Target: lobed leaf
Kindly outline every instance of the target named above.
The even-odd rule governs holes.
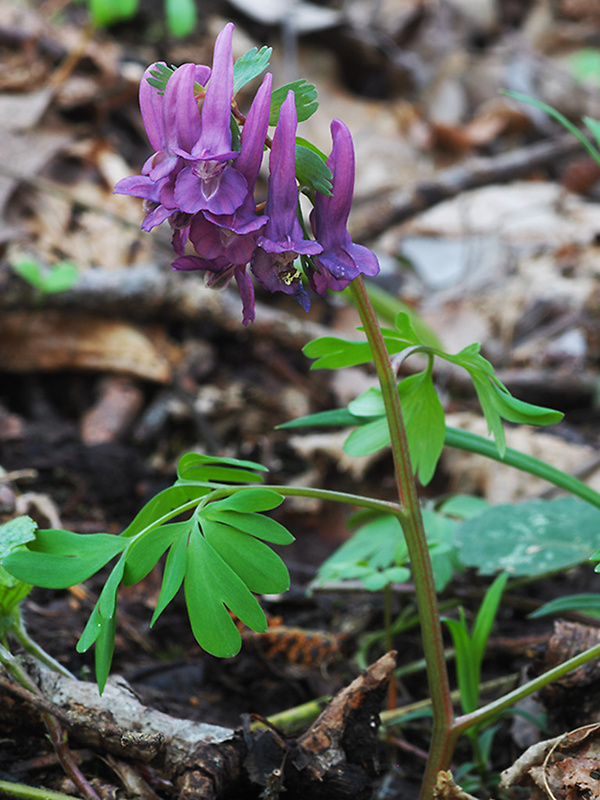
[[[214,521],[237,529],[245,533],[273,544],[284,545],[292,543],[295,539],[286,528],[275,520],[262,514],[244,513],[219,508],[220,504],[215,502],[209,505],[202,510],[201,520]]]
[[[235,62],[234,67],[234,87],[233,92],[234,96],[247,84],[255,78],[261,75],[269,65],[269,61],[272,53],[272,48],[264,46],[259,50],[255,47],[248,51]]]
[[[164,64],[156,63],[153,70],[150,73],[151,77],[147,77],[147,81],[150,86],[157,89],[158,94],[164,94],[168,81],[175,71],[177,67],[173,66],[170,67]]]
[[[186,602],[192,630],[200,646],[213,655],[220,657],[230,657],[236,655],[241,646],[241,637],[227,609],[255,631],[264,631],[267,627],[266,618],[256,599],[236,573],[232,570],[201,533],[198,529],[189,537],[187,565],[184,582]]]
[[[422,484],[427,485],[433,476],[443,449],[446,431],[444,410],[440,401],[433,383],[430,368],[422,372],[404,378],[398,387],[410,454],[412,467]]]
[[[151,570],[176,539],[187,536],[190,531],[191,521],[171,523],[159,526],[138,537],[127,549],[123,581],[124,585],[132,585],[142,580]]]
[[[328,196],[332,196],[332,172],[317,153],[312,149],[297,143],[295,147],[295,170],[297,179],[301,188],[305,188],[319,192],[324,195]]]
[[[191,482],[187,483],[176,484],[163,490],[156,495],[145,505],[120,535],[124,538],[129,538],[159,526],[176,516],[194,507],[201,498],[208,494],[211,490],[210,486],[197,485]]]
[[[555,424],[561,421],[564,416],[562,412],[524,402],[512,396],[504,386],[494,381],[489,383],[493,392],[492,401],[498,413],[502,418],[514,423],[528,424],[542,426]]]
[[[126,542],[120,537],[104,534],[91,534],[83,535],[61,530],[39,530],[35,539],[23,547],[13,552],[3,560],[3,565],[8,572],[23,581],[41,587],[58,589],[67,588],[82,582],[98,571],[126,547]]]
[[[261,594],[275,594],[288,591],[290,583],[288,570],[279,556],[269,547],[258,539],[239,530],[218,522],[203,520],[202,530],[206,539],[221,557],[241,579],[250,591]]]
[[[187,565],[187,550],[188,538],[182,536],[174,540],[170,548],[165,562],[162,585],[158,600],[150,623],[151,627],[153,626],[160,615],[174,598],[183,583]]]
[[[317,91],[314,85],[309,83],[304,79],[298,79],[279,88],[273,91],[271,97],[271,107],[269,119],[269,126],[275,126],[278,121],[281,108],[290,90],[294,91],[298,122],[303,122],[310,118],[316,111],[318,107],[317,96]]]
[[[390,444],[390,432],[386,415],[373,420],[367,421],[361,420],[362,424],[349,434],[344,443],[343,450],[349,455],[356,457],[366,456],[377,452]]]
[[[273,489],[265,488],[249,488],[251,489],[237,492],[224,499],[216,501],[219,510],[227,510],[241,512],[262,512],[274,509],[282,504],[284,497]]]
[[[267,468],[262,465],[252,461],[229,458],[218,458],[195,453],[188,453],[181,457],[178,463],[177,473],[179,480],[178,485],[222,483],[234,483],[259,482],[263,480],[262,476],[256,475],[254,471],[268,472]]]

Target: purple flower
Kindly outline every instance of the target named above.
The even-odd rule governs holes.
[[[185,162],[175,151],[183,145],[191,147],[200,134],[201,120],[194,94],[194,85],[206,83],[210,75],[210,68],[201,65],[185,64],[170,77],[163,96],[147,82],[158,65],[153,63],[145,72],[140,87],[139,94],[141,113],[149,140],[155,152],[144,164],[141,175],[126,178],[118,182],[114,191],[139,197],[145,200],[146,215],[141,228],[147,232],[179,211],[174,197],[175,181]]]
[[[298,202],[298,189],[295,176],[295,141],[297,126],[297,116],[294,93],[290,90],[281,108],[278,123],[274,134],[269,163],[270,179],[266,210],[269,219],[262,235],[257,238],[257,247],[252,262],[252,271],[263,286],[271,292],[281,291],[287,294],[294,294],[303,307],[307,308],[311,305],[308,296],[301,284],[301,273],[292,265],[298,255],[316,255],[323,249],[318,242],[304,239],[302,228],[297,216]]]
[[[206,285],[215,289],[225,288],[234,277],[242,300],[243,316],[242,320],[244,325],[254,321],[255,317],[255,306],[254,287],[251,279],[246,270],[246,265],[237,265],[229,263],[224,259],[207,260],[198,256],[183,256],[173,261],[173,269],[187,271],[203,270],[207,276]]]
[[[331,197],[316,193],[314,207],[310,217],[312,229],[315,237],[322,246],[322,252],[313,258],[317,269],[309,269],[309,282],[314,291],[323,295],[326,289],[341,290],[345,288],[360,274],[374,277],[379,271],[379,265],[376,257],[368,248],[353,243],[347,229],[347,223],[351,207],[354,186],[355,170],[354,150],[351,134],[347,126],[339,120],[335,120],[331,123],[332,151],[327,163],[333,174]]]
[[[184,159],[186,164],[178,175],[175,183],[174,198],[177,207],[187,213],[194,214],[201,210],[206,210],[216,214],[231,214],[242,204],[247,192],[247,183],[242,174],[227,162],[237,157],[238,153],[232,150],[232,138],[230,126],[231,105],[233,98],[233,70],[232,45],[233,23],[229,23],[220,33],[215,43],[212,72],[202,104],[201,123],[198,135],[191,137],[179,136],[179,141],[173,148],[173,152]],[[176,125],[189,124],[189,115],[182,109],[176,112]],[[196,135],[196,125],[192,123]]]
[[[241,205],[232,215],[217,215],[207,211],[195,215],[192,219],[190,229],[190,238],[198,255],[211,260],[223,258],[230,264],[245,265],[249,262],[256,246],[256,232],[267,223],[267,215],[257,216],[254,191],[262,161],[269,120],[272,76],[267,74],[255,97],[244,125],[241,137],[241,149],[235,168],[246,180],[247,186],[246,195]]]

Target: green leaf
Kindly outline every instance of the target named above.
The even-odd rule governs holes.
[[[187,608],[193,633],[200,646],[213,655],[220,657],[230,657],[236,655],[241,646],[241,636],[228,612],[227,607],[243,622],[256,631],[264,631],[267,627],[265,615],[255,598],[240,579],[198,530],[190,536],[188,547],[188,560],[184,583]]]
[[[585,135],[572,123],[562,114],[550,106],[540,101],[523,94],[506,91],[501,92],[508,96],[534,106],[544,111],[563,125],[569,131],[574,135],[595,161],[600,165],[600,152],[590,143]]]
[[[295,147],[295,171],[300,187],[317,191],[326,196],[331,196],[332,192],[332,172],[317,153],[312,149],[297,143]]]
[[[100,633],[103,621],[98,608],[98,604],[97,602],[94,608],[82,633],[76,646],[77,652],[81,653],[86,652],[94,643],[97,639]]]
[[[261,541],[252,536],[233,528],[214,521],[203,520],[202,528],[206,539],[223,559],[242,580],[250,591],[260,594],[275,594],[287,591],[290,584],[288,571],[283,561],[273,550]]]
[[[77,645],[77,652],[86,652],[95,641],[95,659],[96,681],[101,695],[103,691],[109,674],[113,656],[116,625],[116,614],[117,592],[122,577],[126,559],[122,556],[113,569],[101,592],[97,603]]]
[[[113,656],[115,639],[116,625],[116,620],[114,616],[108,619],[102,619],[95,647],[95,663],[96,681],[98,686],[99,694],[103,693],[109,674]]]
[[[366,589],[374,592],[383,590],[388,584],[397,583],[403,583],[410,579],[411,574],[409,569],[405,567],[393,567],[379,571],[370,573],[362,577],[362,581]]]
[[[348,411],[353,415],[357,417],[378,417],[385,414],[385,406],[382,394],[381,389],[377,387],[372,387],[361,395],[353,400],[348,405]]]
[[[464,713],[470,713],[477,709],[479,698],[479,668],[475,661],[471,639],[467,630],[464,614],[461,609],[461,621],[443,617],[442,621],[446,624],[451,634],[455,650],[455,658],[457,677],[462,708]]]
[[[35,288],[40,289],[43,287],[44,283],[41,265],[36,261],[32,259],[23,259],[12,264],[13,271],[29,284]]]
[[[88,4],[93,22],[96,26],[101,27],[109,26],[121,20],[129,19],[134,16],[137,11],[139,0],[88,0]]]
[[[61,530],[39,530],[34,541],[30,542],[24,547],[15,551],[3,560],[3,565],[7,571],[24,582],[47,588],[62,589],[78,584],[87,579],[108,563],[111,559],[125,548],[126,542],[120,537],[104,534],[93,534],[83,535]]]
[[[372,587],[379,579],[369,577],[394,567],[402,567],[408,560],[408,552],[401,526],[397,518],[391,515],[382,515],[371,520],[361,527],[324,562],[318,570],[316,582],[318,586],[330,580],[361,579],[366,586],[369,579]],[[385,580],[383,585],[390,581]]]
[[[165,524],[150,530],[146,533],[138,536],[127,549],[123,585],[132,585],[142,580],[156,564],[165,552],[177,538],[188,535],[190,531],[190,521]]]
[[[268,472],[267,468],[255,462],[230,458],[218,458],[195,453],[187,453],[179,459],[177,472],[181,485],[191,483],[207,484],[216,483],[233,483],[260,482],[264,479],[259,475],[255,475],[253,471]]]
[[[454,533],[457,525],[456,521],[444,515],[425,508],[422,512],[424,525],[427,537],[436,591],[443,591],[456,572],[460,570],[460,564],[457,557],[454,541]]]
[[[558,411],[524,402],[512,396],[502,384],[498,385],[494,382],[490,383],[493,392],[492,401],[499,415],[508,421],[515,423],[543,426],[555,424],[563,419],[564,414]]]
[[[398,386],[412,465],[422,485],[427,485],[433,476],[444,445],[446,428],[444,411],[432,381],[431,370],[427,370],[404,378]]]
[[[187,552],[188,536],[183,536],[175,539],[169,550],[165,563],[162,586],[156,606],[150,623],[151,627],[153,626],[160,615],[174,598],[183,583],[187,564]]]
[[[578,80],[592,86],[597,89],[600,88],[600,51],[596,48],[583,48],[576,51],[569,56],[567,62],[574,77]]]
[[[486,592],[484,598],[477,614],[472,633],[473,657],[477,664],[481,664],[490,634],[495,621],[502,596],[508,580],[508,573],[504,572],[497,576]]]
[[[299,79],[283,86],[272,92],[271,101],[271,107],[269,121],[269,126],[273,126],[277,124],[281,107],[285,100],[290,90],[294,91],[296,108],[299,122],[305,121],[316,112],[318,107],[317,96],[317,91],[314,85],[310,84],[304,79]]]
[[[46,294],[58,293],[72,288],[77,282],[79,275],[79,270],[74,263],[67,261],[62,261],[42,270],[40,264],[31,259],[23,259],[12,265],[13,270],[31,285]]]
[[[259,50],[255,47],[248,51],[235,62],[234,67],[234,96],[238,93],[241,88],[260,75],[267,69],[272,52],[272,48],[264,46]]]
[[[308,343],[302,350],[305,356],[312,359],[317,359],[311,368],[316,369],[322,368],[334,369],[368,363],[372,360],[372,354],[368,343],[364,341],[349,341],[333,337],[322,337]]]
[[[130,538],[159,526],[174,517],[196,506],[199,499],[208,494],[211,489],[207,486],[199,486],[190,482],[176,485],[166,488],[153,497],[138,513],[134,519],[120,535],[124,538]]]
[[[460,495],[454,495],[443,501],[440,505],[438,510],[447,516],[454,517],[460,519],[465,519],[477,516],[490,508],[490,503],[482,497],[458,494]]]
[[[32,586],[12,576],[4,569],[0,565],[0,618],[10,616],[14,610],[30,591]]]
[[[196,25],[197,19],[197,15],[196,6],[194,0],[165,0],[165,13],[167,26],[171,34],[176,37],[182,38],[192,33]]]
[[[173,66],[170,67],[165,64],[156,63],[153,70],[150,73],[151,77],[146,78],[149,85],[157,89],[158,94],[164,94],[168,81],[175,71],[177,67]]]
[[[8,521],[0,526],[0,561],[18,547],[34,540],[36,536],[37,523],[28,516],[23,515]]]
[[[590,131],[594,137],[597,143],[600,145],[600,122],[592,118],[585,116],[587,117],[583,117],[583,121]]]
[[[115,616],[117,597],[117,591],[124,573],[125,559],[123,555],[119,560],[112,570],[100,594],[98,601],[98,607],[100,615],[105,619],[110,619]]]
[[[226,510],[241,512],[262,512],[276,508],[283,502],[284,497],[273,489],[263,488],[249,488],[251,489],[237,492],[224,499],[216,501],[219,511]]]
[[[504,569],[513,576],[535,576],[581,564],[588,560],[591,552],[600,545],[600,510],[575,498],[562,498],[550,501],[537,500],[515,505],[496,506],[476,517],[465,521],[457,527],[455,538],[461,562],[468,567],[476,567],[481,574],[492,574]]]
[[[229,526],[260,539],[278,545],[285,545],[294,542],[294,537],[286,528],[275,520],[262,514],[248,513],[243,513],[219,508],[220,503],[212,503],[202,510],[201,519],[213,521]]]
[[[549,615],[556,615],[574,612],[600,618],[600,594],[575,594],[555,599],[543,605],[530,614],[528,618],[536,618]]]
[[[311,427],[345,427],[358,425],[363,423],[363,419],[352,414],[346,409],[333,409],[326,411],[320,412],[292,420],[277,426],[276,429],[291,429]]]
[[[366,456],[377,452],[390,444],[390,435],[387,417],[383,416],[371,421],[365,423],[351,432],[345,441],[343,449],[347,454],[355,457]]]
[[[77,652],[81,653],[86,652],[95,642],[95,658],[96,680],[100,694],[103,693],[110,670],[114,648],[114,643],[116,627],[116,621],[114,616],[108,619],[101,616],[97,603],[76,646]]]

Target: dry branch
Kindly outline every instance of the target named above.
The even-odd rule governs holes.
[[[382,234],[389,228],[465,191],[492,184],[505,183],[530,174],[536,170],[554,163],[559,160],[582,152],[582,145],[573,135],[569,134],[550,141],[544,141],[492,157],[473,157],[458,165],[439,172],[432,180],[419,182],[414,186],[355,202],[351,231],[354,239],[358,241],[369,241]]]

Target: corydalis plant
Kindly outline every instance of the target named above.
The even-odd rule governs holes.
[[[148,138],[155,151],[142,167],[142,174],[119,181],[114,191],[143,198],[147,212],[141,228],[148,230],[167,220],[173,229],[174,269],[205,271],[208,285],[221,288],[235,278],[242,300],[244,325],[254,320],[254,288],[251,274],[267,291],[292,294],[306,310],[310,307],[310,296],[304,287],[302,266],[315,293],[324,294],[327,289],[343,290],[360,274],[375,276],[380,269],[376,258],[367,248],[353,244],[346,227],[354,188],[354,152],[351,133],[341,120],[332,122],[333,149],[328,160],[314,148],[297,143],[298,118],[305,119],[316,109],[314,88],[299,80],[272,93],[272,76],[267,73],[246,117],[234,106],[234,92],[266,69],[265,51],[253,51],[234,65],[232,57],[233,24],[229,23],[216,39],[212,66],[185,64],[174,70],[163,63],[152,64],[146,71],[140,87],[140,106]],[[270,150],[267,204],[258,203],[254,193],[266,145]],[[314,206],[310,222],[315,239],[309,237],[299,206],[299,191],[308,195]],[[272,139],[267,136],[271,124],[276,124]],[[185,253],[188,241],[195,253]]]
[[[113,565],[77,647],[82,652],[95,645],[96,676],[101,688],[108,677],[114,644],[118,587],[138,582],[165,556],[163,583],[153,620],[163,611],[183,585],[191,626],[199,644],[217,657],[234,655],[242,643],[231,613],[255,630],[264,630],[267,622],[254,595],[285,591],[289,582],[285,566],[267,544],[287,544],[294,537],[264,513],[276,508],[284,497],[305,496],[366,509],[373,518],[392,517],[394,536],[403,537],[414,582],[433,713],[431,745],[420,800],[433,800],[438,773],[449,768],[457,738],[539,688],[600,654],[600,644],[497,700],[455,718],[448,678],[434,576],[418,493],[415,472],[424,483],[432,477],[444,443],[499,459],[551,481],[600,506],[600,494],[540,462],[504,448],[502,420],[546,425],[560,420],[561,413],[515,401],[473,344],[454,356],[423,340],[402,313],[397,315],[393,328],[381,329],[361,275],[377,274],[378,262],[368,249],[352,242],[346,227],[354,186],[354,152],[350,132],[339,119],[331,124],[333,147],[329,158],[296,135],[298,123],[316,111],[316,91],[302,80],[273,91],[271,75],[265,76],[246,118],[235,105],[236,92],[267,69],[269,49],[252,50],[232,65],[232,24],[217,37],[212,67],[190,64],[175,69],[159,62],[147,70],[139,92],[142,114],[154,152],[138,175],[121,181],[115,190],[145,199],[145,231],[167,220],[174,231],[175,269],[204,270],[211,285],[222,286],[235,279],[242,298],[244,324],[254,320],[254,280],[269,290],[293,294],[305,308],[310,302],[303,277],[318,294],[350,286],[367,340],[347,342],[330,336],[307,345],[304,354],[317,359],[315,366],[338,368],[373,361],[380,387],[356,399],[347,410],[327,412],[320,422],[355,426],[345,446],[354,453],[390,446],[399,503],[312,487],[277,486],[277,491],[255,486],[265,468],[255,463],[190,454],[180,460],[177,482],[151,500],[121,535],[79,535],[64,531],[36,531],[33,540],[0,549],[0,559],[7,572],[26,583],[53,588],[73,586],[113,561]],[[440,357],[464,368],[471,378],[495,442],[447,428],[433,380],[433,361]],[[416,351],[427,357],[423,373],[398,381],[390,355],[404,359]],[[266,145],[270,149],[268,193],[265,206],[257,203],[255,188]],[[403,547],[400,537],[385,579],[395,580]],[[299,209],[300,191],[311,201],[310,230]]]

